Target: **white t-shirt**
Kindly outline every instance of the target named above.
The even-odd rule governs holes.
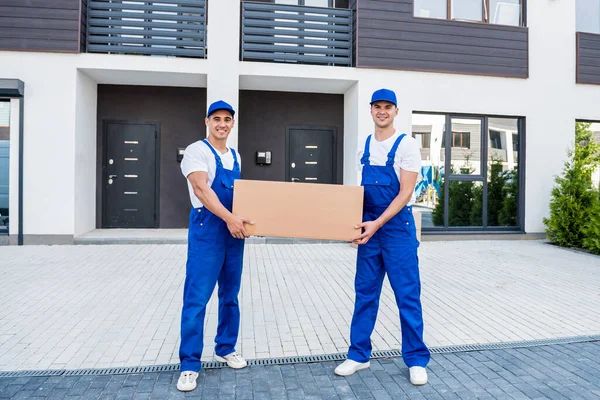
[[[208,185],[211,186],[214,180],[216,173],[216,162],[215,157],[210,148],[200,140],[188,146],[185,150],[183,158],[180,166],[183,174],[187,182],[191,203],[194,208],[199,208],[204,206],[196,196],[190,182],[187,178],[190,173],[199,171],[208,172]],[[234,166],[234,158],[230,147],[225,154],[221,154],[219,150],[215,149],[216,153],[220,156],[224,169],[232,170]],[[236,150],[236,156],[241,170],[241,157]]]
[[[400,179],[400,169],[412,172],[418,172],[420,176],[421,164],[421,155],[418,143],[412,136],[406,135],[402,140],[399,145],[395,155],[394,168],[399,181]],[[402,133],[396,132],[391,137],[381,142],[377,142],[373,133],[370,143],[370,164],[374,166],[382,166],[386,165],[387,157],[393,146],[396,140]],[[362,165],[360,161],[363,155],[366,142],[366,138],[358,152],[358,167],[360,172],[362,172]],[[414,204],[416,200],[414,192],[407,205],[409,206]]]

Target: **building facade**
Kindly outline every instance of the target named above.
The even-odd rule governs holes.
[[[0,0],[0,231],[9,243],[69,243],[82,234],[102,228],[186,228],[189,209],[186,184],[179,170],[180,153],[187,145],[206,136],[204,121],[207,105],[222,98],[239,110],[229,144],[238,148],[243,160],[242,178],[250,179],[358,185],[360,181],[357,153],[374,126],[369,113],[369,95],[383,86],[395,90],[400,104],[395,128],[416,138],[421,145],[422,169],[417,189],[417,207],[423,218],[423,234],[544,233],[543,218],[548,215],[551,190],[573,143],[575,121],[600,121],[600,0],[335,0],[276,0],[272,1],[200,0],[126,1],[108,0],[42,0],[31,2]]]

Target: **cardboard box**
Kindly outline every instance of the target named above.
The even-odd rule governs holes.
[[[255,225],[246,225],[247,232],[253,236],[262,236],[349,241],[359,235],[360,230],[353,227],[362,221],[362,213],[364,188],[360,186],[350,186],[323,184],[279,182],[248,180],[235,180],[234,187],[233,214],[249,218]]]
[[[421,240],[421,231],[422,217],[421,212],[414,209],[414,206],[412,212],[415,222],[416,232],[417,238],[420,242]]]
[[[418,240],[421,241],[421,229],[422,217],[421,212],[416,210],[413,207],[413,216],[415,221],[416,231],[416,235]],[[350,246],[354,248],[358,248],[358,245],[351,243]]]

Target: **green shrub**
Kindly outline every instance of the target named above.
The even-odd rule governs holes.
[[[555,179],[557,185],[552,190],[552,198],[550,204],[550,218],[543,218],[549,242],[562,246],[573,247],[582,247],[584,243],[584,230],[592,232],[593,228],[588,228],[593,213],[598,207],[599,198],[596,190],[592,188],[591,174],[600,162],[600,146],[594,142],[592,133],[589,129],[590,124],[577,122],[576,125],[575,150],[568,150],[568,161],[564,164],[563,174]],[[589,239],[586,243],[593,245]]]
[[[595,254],[600,255],[600,190],[598,193],[598,200],[592,208],[590,214],[590,218],[588,222],[584,227],[583,232],[584,236],[583,243],[583,247],[588,250]]]

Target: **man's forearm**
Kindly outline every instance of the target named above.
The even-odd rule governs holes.
[[[388,207],[376,221],[380,227],[382,226],[397,214],[407,205],[411,198],[414,190],[401,190],[397,197],[392,201]]]
[[[233,214],[223,206],[218,197],[212,188],[208,187],[203,189],[196,187],[194,191],[195,194],[205,207],[214,214],[221,219],[225,221]]]

